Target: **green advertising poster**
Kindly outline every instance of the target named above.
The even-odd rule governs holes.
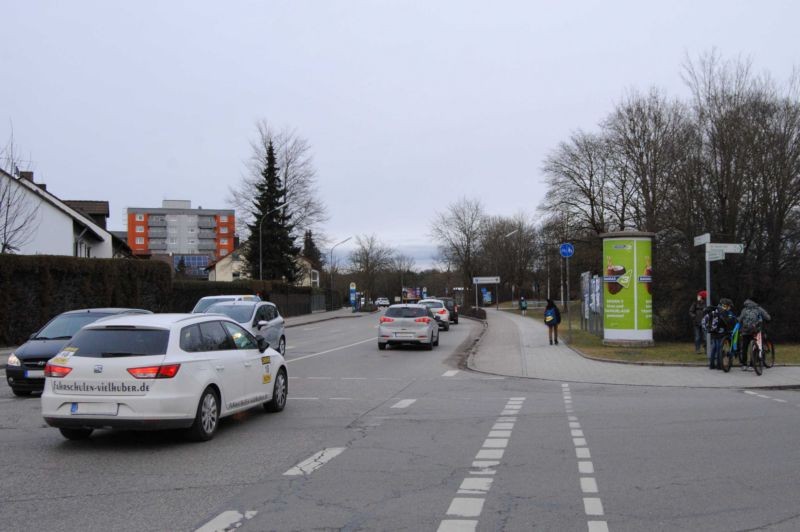
[[[634,239],[614,239],[604,239],[603,248],[605,260],[604,279],[604,328],[609,329],[634,330],[636,318],[635,309],[635,291],[636,277],[634,271],[635,264]]]
[[[637,318],[636,329],[641,330],[652,329],[652,318],[653,314],[652,303],[652,248],[651,239],[635,239],[635,250],[637,271],[636,282]]]

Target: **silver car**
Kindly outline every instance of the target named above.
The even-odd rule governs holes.
[[[444,302],[442,300],[432,299],[424,299],[419,301],[419,304],[427,306],[432,312],[438,323],[440,328],[442,328],[446,331],[449,331],[450,325],[450,314]]]
[[[439,330],[438,323],[428,306],[416,304],[396,304],[390,306],[379,320],[378,335],[378,348],[383,351],[387,345],[413,344],[423,345],[428,351],[439,344]]]
[[[270,346],[284,356],[286,351],[286,344],[284,319],[280,314],[276,306],[272,302],[254,301],[230,301],[215,304],[205,309],[204,313],[217,313],[226,315],[238,323],[255,336],[265,338]]]

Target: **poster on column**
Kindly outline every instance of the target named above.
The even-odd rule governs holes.
[[[653,309],[652,302],[652,285],[653,277],[652,254],[652,236],[648,233],[634,233],[625,232],[604,235],[603,248],[604,265],[603,276],[604,342],[635,343],[645,345],[652,345]]]
[[[637,270],[636,280],[637,284],[636,299],[637,299],[636,310],[637,314],[636,327],[639,330],[645,330],[652,329],[652,318],[653,314],[652,303],[652,282],[651,241],[648,239],[635,240],[635,246]]]
[[[634,287],[632,283],[632,276],[634,265],[634,250],[633,239],[605,239],[604,244],[605,269],[604,274],[604,325],[605,329],[630,330],[635,329],[635,312]]]

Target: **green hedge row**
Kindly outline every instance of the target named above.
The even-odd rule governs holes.
[[[173,280],[170,266],[160,261],[128,259],[88,259],[48,255],[25,256],[0,254],[0,346],[19,345],[51,318],[65,311],[84,308],[113,307],[140,308],[158,312],[189,312],[200,298],[209,295],[242,294],[261,294],[265,299],[276,302],[285,317],[311,312],[311,289],[261,281],[242,281],[234,283]]]

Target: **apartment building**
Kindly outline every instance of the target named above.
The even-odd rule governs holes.
[[[128,217],[127,235],[129,246],[135,255],[169,255],[176,256],[207,255],[212,261],[221,259],[234,250],[235,210],[193,208],[189,200],[163,200],[161,208],[147,208],[133,207],[127,209]]]

